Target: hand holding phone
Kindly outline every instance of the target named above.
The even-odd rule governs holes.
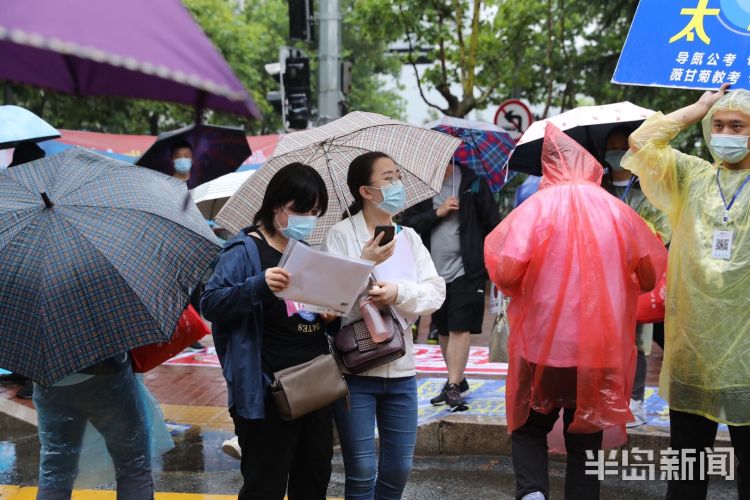
[[[375,227],[374,235],[376,239],[380,233],[385,233],[380,241],[379,246],[383,246],[389,243],[394,239],[395,235],[395,227],[392,225],[379,225]]]

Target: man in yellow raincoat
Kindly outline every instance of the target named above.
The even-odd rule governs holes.
[[[655,206],[668,214],[673,230],[668,266],[667,285],[665,357],[660,380],[660,392],[670,405],[671,447],[685,454],[681,475],[669,481],[667,499],[705,499],[708,483],[700,463],[703,454],[713,446],[719,422],[728,424],[738,468],[736,474],[741,499],[750,499],[750,185],[750,91],[740,90],[727,93],[725,84],[717,93],[707,92],[695,103],[665,116],[658,113],[649,118],[630,138],[630,150],[623,160],[623,166],[639,176],[643,191]],[[670,148],[669,142],[683,130],[703,119],[704,138],[714,160],[713,164]]]

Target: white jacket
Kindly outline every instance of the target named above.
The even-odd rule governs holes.
[[[403,232],[411,246],[412,252],[416,261],[416,273],[418,281],[397,280],[398,294],[394,307],[405,316],[416,316],[429,314],[437,310],[445,300],[446,288],[444,279],[439,276],[430,255],[417,234],[413,229],[404,227]],[[351,257],[360,257],[364,247],[371,238],[363,214],[360,212],[352,217],[356,230],[356,234],[350,221],[346,219],[334,225],[328,233],[321,248],[333,254]],[[401,358],[358,375],[365,376],[389,378],[408,377],[416,374],[413,344],[411,332],[407,331],[405,337],[406,354]],[[343,326],[362,319],[359,308],[355,306],[348,317],[342,319]]]

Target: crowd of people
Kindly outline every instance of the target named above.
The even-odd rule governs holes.
[[[561,413],[567,460],[565,498],[578,500],[599,499],[600,481],[585,471],[586,455],[607,446],[607,432],[616,436],[611,444],[624,444],[625,427],[644,423],[646,362],[655,326],[636,323],[638,295],[653,290],[663,272],[668,250],[666,314],[660,391],[670,405],[671,448],[678,450],[712,448],[719,423],[727,424],[736,456],[739,498],[750,499],[750,326],[747,314],[746,284],[750,277],[748,184],[750,164],[750,92],[723,88],[678,111],[649,117],[635,132],[617,127],[607,137],[604,158],[597,159],[554,126],[548,124],[541,157],[543,175],[538,191],[503,220],[484,180],[459,163],[448,164],[439,194],[404,211],[407,197],[399,165],[385,153],[374,151],[357,156],[348,167],[347,187],[354,202],[326,235],[321,249],[331,254],[383,264],[395,254],[397,245],[406,245],[411,264],[392,280],[372,283],[361,290],[362,298],[399,318],[430,318],[436,325],[449,376],[432,403],[465,410],[469,386],[464,376],[472,334],[481,333],[488,278],[508,297],[510,327],[506,406],[518,500],[548,499],[547,437]],[[400,499],[412,468],[417,432],[417,385],[412,335],[404,335],[404,355],[356,374],[343,371],[350,396],[289,421],[280,412],[269,390],[275,373],[309,362],[332,351],[332,338],[365,321],[356,306],[346,316],[293,310],[278,295],[296,279],[278,264],[291,240],[305,242],[329,207],[329,194],[321,174],[308,165],[291,162],[271,177],[258,213],[248,215],[247,226],[225,243],[204,286],[192,300],[212,327],[214,344],[226,379],[229,410],[241,452],[242,499],[325,499],[330,478],[335,424],[343,454],[346,499]],[[84,423],[91,421],[103,433],[115,464],[119,498],[152,499],[148,421],[127,356],[122,354],[48,387],[34,385],[34,401],[40,414],[40,499],[71,498]],[[678,133],[701,120],[713,163],[679,152],[668,144]],[[700,462],[685,463],[693,480],[669,480],[667,499],[705,499],[708,481],[699,474]],[[173,151],[175,177],[185,181],[190,175],[190,146],[182,144]],[[115,393],[119,419],[100,415],[101,402]],[[395,236],[385,244],[382,226],[392,226]]]

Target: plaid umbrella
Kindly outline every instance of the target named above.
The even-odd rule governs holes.
[[[493,192],[498,192],[505,184],[509,177],[506,168],[508,159],[515,146],[515,142],[510,135],[503,129],[487,123],[445,116],[439,120],[428,125],[427,127],[456,137],[464,141],[454,154],[455,161],[470,168],[478,175],[484,177]]]
[[[116,354],[142,345],[168,341],[189,296],[218,250],[211,230],[193,203],[183,212],[182,201],[187,194],[184,183],[154,171],[137,167],[81,149],[73,149],[57,155],[0,171],[0,360],[0,366],[26,376],[45,385]]]
[[[438,194],[443,181],[445,170],[455,149],[461,144],[459,140],[442,133],[411,125],[374,113],[354,112],[323,126],[287,135],[280,141],[273,156],[251,177],[240,188],[230,199],[216,217],[216,223],[232,232],[237,232],[250,223],[261,205],[266,186],[277,171],[292,162],[302,162],[315,168],[322,176],[330,193],[328,211],[318,222],[314,232],[308,240],[309,244],[318,244],[322,242],[328,230],[341,219],[341,214],[353,200],[345,185],[349,165],[354,158],[368,151],[381,151],[387,154],[401,167],[406,193],[406,208]]]

